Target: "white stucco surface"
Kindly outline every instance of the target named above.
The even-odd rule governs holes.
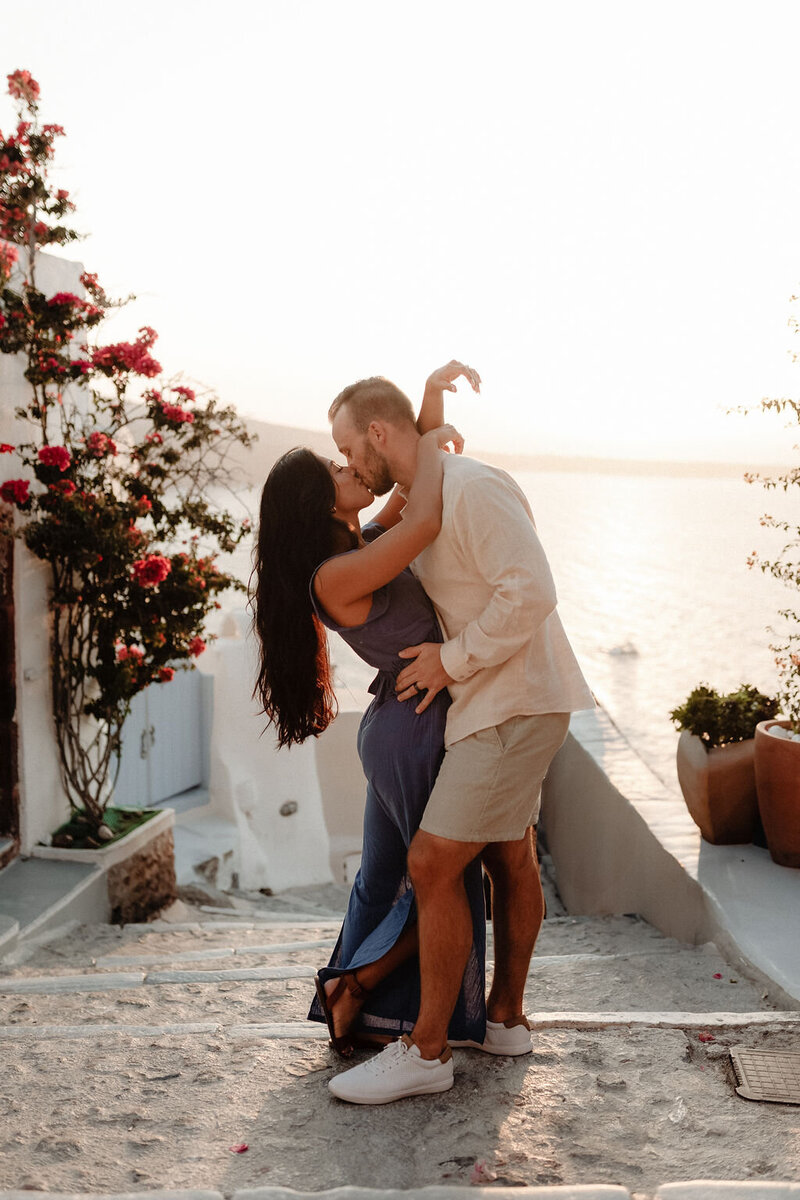
[[[14,597],[16,624],[17,722],[19,733],[20,818],[21,852],[27,855],[35,843],[49,835],[68,815],[69,806],[61,782],[51,708],[50,663],[50,624],[48,606],[49,572],[47,566],[29,553],[21,541],[16,542],[14,564]],[[30,439],[31,429],[14,415],[16,408],[28,404],[32,394],[23,374],[23,359],[2,355],[0,359],[0,441],[16,444]],[[71,291],[81,295],[83,289],[79,281],[83,264],[41,254],[37,260],[36,284],[43,292]],[[0,479],[28,477],[15,455],[4,455],[0,463]]]
[[[337,719],[322,736],[290,749],[276,749],[273,731],[264,729],[265,721],[251,695],[256,673],[256,648],[248,630],[248,616],[243,612],[227,617],[221,635],[198,661],[198,669],[214,676],[214,708],[211,745],[210,810],[236,825],[238,833],[235,868],[241,889],[282,889],[332,880],[327,812],[331,830],[338,836],[356,823],[348,814],[344,796],[363,809],[364,784],[359,771],[352,721]],[[346,843],[351,850],[360,849],[360,809],[357,822],[358,835]],[[318,769],[318,754],[324,746],[324,770]]]

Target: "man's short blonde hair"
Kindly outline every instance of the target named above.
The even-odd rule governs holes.
[[[372,420],[382,420],[400,427],[406,423],[417,424],[411,400],[394,383],[382,377],[371,377],[349,385],[339,393],[330,406],[328,416],[331,423],[342,408],[346,407],[354,426],[359,433],[365,433]]]

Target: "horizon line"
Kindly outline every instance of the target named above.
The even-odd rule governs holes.
[[[700,476],[773,475],[793,468],[791,464],[773,462],[747,463],[736,460],[719,460],[659,459],[581,454],[537,453],[517,453],[476,447],[469,455],[505,469],[555,471],[607,474],[641,474]],[[320,428],[312,428],[264,420],[254,416],[242,416],[248,426],[274,430],[285,441],[287,435],[309,435],[330,440],[330,431]]]

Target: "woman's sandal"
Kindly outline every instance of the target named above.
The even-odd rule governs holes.
[[[333,1007],[346,988],[354,998],[363,1002],[371,993],[358,982],[355,971],[340,975],[334,988],[329,994],[325,990],[324,983],[318,973],[315,977],[316,993],[329,1031],[331,1044],[335,1052],[345,1059],[351,1057],[354,1050],[354,1040],[348,1033],[336,1035],[334,1027]]]

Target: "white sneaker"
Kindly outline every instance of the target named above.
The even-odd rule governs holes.
[[[398,1040],[391,1043],[378,1055],[355,1067],[336,1076],[329,1081],[329,1090],[339,1099],[358,1104],[383,1104],[408,1096],[443,1092],[452,1088],[454,1080],[452,1054],[448,1046],[439,1058],[428,1060],[422,1058],[419,1049],[406,1034]]]
[[[493,1022],[487,1019],[485,1040],[481,1043],[471,1040],[450,1041],[449,1046],[459,1048],[474,1048],[490,1054],[505,1056],[517,1056],[532,1052],[532,1047],[530,1026],[526,1017],[522,1015],[501,1023]]]

